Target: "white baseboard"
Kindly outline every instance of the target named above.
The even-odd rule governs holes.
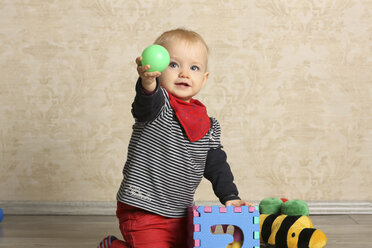
[[[314,215],[317,214],[372,214],[372,202],[367,201],[359,202],[350,202],[346,201],[344,202],[308,202],[309,210],[310,214]]]
[[[5,214],[12,215],[115,215],[116,207],[116,202],[40,202],[26,201],[22,202],[20,201],[10,202],[0,201],[0,206]],[[317,214],[372,214],[372,202],[368,201],[350,202],[335,202],[331,201],[325,202],[312,202],[308,202],[310,214],[314,215]],[[216,205],[221,205],[217,202],[205,202],[201,201],[196,203],[196,205],[205,205],[209,206]],[[253,202],[258,205],[259,202]]]

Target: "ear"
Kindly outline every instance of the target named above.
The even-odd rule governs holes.
[[[203,78],[202,87],[204,87],[207,80],[208,80],[209,76],[209,72],[205,72]]]

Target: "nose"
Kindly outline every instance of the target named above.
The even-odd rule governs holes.
[[[179,77],[182,78],[189,78],[190,75],[188,69],[183,67],[179,72]]]

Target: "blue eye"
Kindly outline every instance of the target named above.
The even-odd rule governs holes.
[[[169,67],[173,68],[177,68],[178,67],[177,63],[173,62],[170,62]]]
[[[195,66],[191,66],[190,69],[193,71],[198,71],[199,69],[199,67],[194,65]]]

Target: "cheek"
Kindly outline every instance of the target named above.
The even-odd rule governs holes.
[[[165,79],[170,79],[171,77],[171,71],[170,73],[169,68],[166,69],[166,70],[162,72],[159,78],[160,79],[167,80]]]
[[[197,80],[200,87],[202,87],[205,80],[205,77],[202,75],[198,75]]]
[[[161,82],[163,84],[166,80],[166,75],[163,71],[159,77],[160,84]]]

